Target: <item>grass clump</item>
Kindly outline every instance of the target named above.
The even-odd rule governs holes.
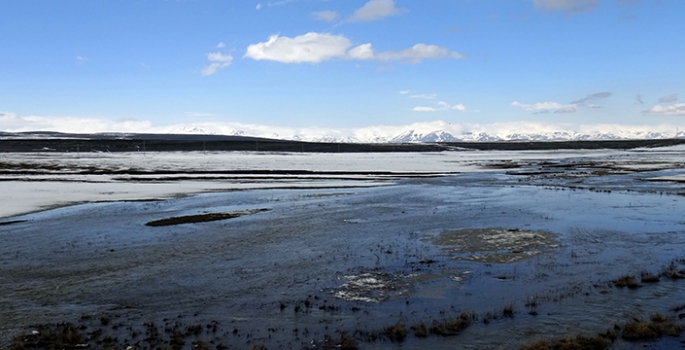
[[[37,331],[31,334],[23,335],[14,338],[13,344],[11,348],[16,350],[32,348],[36,349],[59,350],[73,348],[79,345],[83,342],[83,338],[78,329],[75,325],[67,323],[39,327]]]
[[[635,289],[641,287],[641,285],[637,282],[633,276],[629,275],[626,275],[621,277],[614,281],[613,282],[616,287],[621,288],[627,287],[631,289]]]
[[[407,335],[407,331],[405,326],[403,322],[399,321],[397,323],[385,329],[385,334],[391,341],[396,342],[403,342]]]
[[[472,317],[466,313],[462,313],[458,318],[448,319],[442,322],[434,321],[430,329],[431,333],[443,336],[452,336],[457,334],[470,326]]]
[[[426,325],[421,321],[410,328],[414,331],[414,335],[419,338],[424,338],[428,336],[428,329]]]
[[[657,275],[651,274],[647,272],[642,272],[641,275],[641,282],[644,283],[656,283],[660,281],[660,277]]]
[[[657,313],[656,313],[651,316],[649,321],[646,321],[635,319],[625,324],[621,335],[623,339],[630,341],[640,341],[653,340],[663,336],[679,336],[683,330],[683,324],[675,323],[670,317]]]
[[[564,338],[553,340],[549,342],[541,340],[531,344],[521,346],[520,350],[605,350],[609,348],[612,342],[606,338],[602,333],[600,335],[593,337],[582,335],[578,335],[574,338]]]
[[[675,280],[680,279],[684,279],[685,277],[685,270],[679,269],[674,260],[661,272],[661,276]]]

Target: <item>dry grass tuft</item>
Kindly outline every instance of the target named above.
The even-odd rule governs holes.
[[[76,325],[66,323],[50,326],[45,326],[39,327],[37,333],[19,336],[14,338],[13,345],[13,349],[25,349],[29,348],[36,349],[59,350],[76,347],[83,342],[83,338]]]
[[[548,342],[541,340],[529,345],[521,346],[520,350],[605,350],[609,348],[612,342],[606,338],[603,334],[594,337],[590,337],[583,335],[578,335],[574,338],[562,338]]]
[[[657,275],[651,274],[647,272],[642,272],[641,275],[641,282],[644,283],[656,283],[660,281],[660,277]]]
[[[442,322],[434,321],[430,329],[431,333],[443,336],[450,336],[455,335],[462,331],[470,326],[471,322],[472,316],[466,313],[462,313],[459,318],[449,319],[445,320]]]
[[[426,325],[421,321],[410,328],[414,331],[415,336],[420,338],[424,338],[428,336],[428,329]]]
[[[672,319],[659,313],[656,313],[651,316],[649,321],[644,321],[635,319],[627,323],[624,327],[621,335],[623,339],[631,341],[638,341],[653,340],[663,336],[679,336],[683,330],[683,325],[679,323],[675,323]]]
[[[641,287],[641,285],[636,281],[634,277],[629,275],[626,275],[621,277],[614,281],[613,282],[616,287],[620,288],[627,287],[631,289],[635,289]]]
[[[396,342],[403,342],[407,335],[407,331],[405,326],[403,322],[399,321],[396,324],[385,329],[385,334],[391,341]]]

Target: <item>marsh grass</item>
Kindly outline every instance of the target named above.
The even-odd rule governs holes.
[[[541,340],[529,345],[524,345],[519,348],[522,350],[596,350],[604,350],[609,348],[613,340],[607,338],[603,333],[594,337],[591,337],[583,335],[578,335],[573,338],[569,337],[553,340],[548,342],[543,340]]]
[[[642,272],[641,275],[641,282],[644,283],[656,283],[660,281],[660,277],[657,275],[651,274],[647,272]]]
[[[672,261],[667,267],[662,270],[661,275],[662,277],[669,278],[675,280],[680,279],[684,279],[685,277],[685,270],[681,269],[678,269],[678,266],[675,261]]]
[[[437,335],[446,336],[451,336],[456,335],[462,331],[470,326],[471,322],[474,318],[474,316],[466,313],[462,313],[458,318],[447,319],[441,322],[437,321],[433,321],[433,323],[430,328],[430,332]]]
[[[631,289],[635,289],[641,287],[641,285],[637,282],[633,276],[629,275],[626,275],[621,277],[614,281],[613,282],[616,287],[621,288],[627,287]]]
[[[428,336],[428,329],[424,322],[421,321],[410,328],[413,330],[415,336],[419,338],[424,338]]]
[[[397,323],[385,329],[385,334],[391,341],[396,342],[403,342],[407,335],[407,331],[405,326],[402,321],[398,321]]]
[[[14,338],[12,346],[13,350],[36,349],[59,350],[78,347],[83,342],[83,338],[77,326],[69,323],[61,323],[63,324],[52,325],[39,327],[36,333],[19,336]]]
[[[635,319],[625,324],[621,337],[626,340],[631,341],[640,341],[653,340],[665,336],[672,336],[677,337],[683,332],[683,325],[679,323],[675,323],[670,317],[655,312],[650,318],[650,320],[646,321]]]

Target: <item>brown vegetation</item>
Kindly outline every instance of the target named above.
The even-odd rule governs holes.
[[[656,313],[651,316],[649,321],[644,321],[635,319],[625,324],[621,335],[623,339],[631,341],[638,341],[653,340],[663,336],[679,336],[683,330],[683,325],[679,323],[674,323],[672,319],[659,313]]]
[[[635,289],[641,287],[641,285],[636,281],[634,277],[629,275],[626,275],[621,277],[614,281],[613,282],[616,287],[620,288],[627,287],[631,289]]]

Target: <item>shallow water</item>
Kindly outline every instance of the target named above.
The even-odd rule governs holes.
[[[634,290],[614,288],[611,281],[625,274],[657,273],[673,259],[685,257],[685,197],[676,195],[684,186],[669,184],[657,191],[622,191],[619,187],[641,189],[644,183],[624,175],[591,178],[593,190],[584,189],[563,178],[520,180],[521,176],[496,172],[401,180],[393,187],[291,190],[261,190],[206,194],[164,201],[85,204],[12,218],[26,221],[0,227],[0,331],[3,341],[32,324],[64,321],[77,322],[82,314],[106,314],[136,328],[147,322],[181,318],[185,324],[219,322],[218,336],[226,344],[244,348],[257,343],[271,348],[301,348],[338,331],[381,331],[399,320],[409,326],[421,321],[427,324],[469,312],[479,316],[474,324],[455,337],[408,338],[403,344],[384,339],[369,343],[358,337],[362,348],[515,348],[524,342],[580,333],[596,334],[616,324],[657,312],[677,317],[669,308],[685,303],[685,280],[666,280]],[[555,243],[528,258],[505,264],[458,259],[459,253],[434,243],[443,232],[477,228],[553,233]],[[150,228],[144,223],[169,217],[264,208],[270,211],[223,221]],[[507,306],[515,311],[512,319],[501,314]],[[617,348],[630,348],[632,344],[620,343]]]

